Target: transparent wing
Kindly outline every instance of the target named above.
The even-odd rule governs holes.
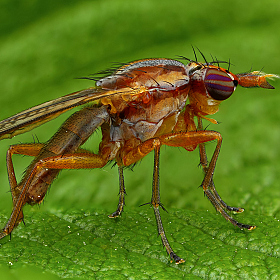
[[[0,139],[11,138],[17,135],[31,130],[36,127],[57,117],[68,110],[73,108],[99,99],[105,97],[117,94],[128,93],[126,94],[133,93],[133,90],[127,88],[120,90],[110,90],[110,91],[98,88],[90,88],[88,89],[72,93],[54,100],[50,101],[44,103],[23,111],[0,122]]]

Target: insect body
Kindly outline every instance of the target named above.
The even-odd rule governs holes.
[[[239,223],[228,215],[227,211],[243,212],[242,208],[231,207],[222,201],[215,188],[212,178],[222,142],[222,137],[218,132],[204,130],[202,126],[203,118],[215,123],[216,121],[207,117],[217,112],[221,102],[231,96],[238,84],[245,87],[254,87],[273,88],[265,79],[276,75],[254,72],[236,75],[219,66],[218,61],[205,64],[190,60],[187,65],[175,60],[167,59],[146,59],[126,64],[110,75],[98,80],[95,87],[68,95],[31,108],[0,122],[0,139],[9,138],[32,129],[74,107],[84,104],[90,103],[90,105],[73,114],[47,143],[20,144],[11,146],[7,153],[7,162],[8,174],[13,201],[13,210],[10,218],[0,235],[0,239],[11,233],[14,228],[23,220],[23,206],[27,203],[33,205],[42,201],[51,184],[61,169],[101,168],[113,159],[119,167],[120,195],[117,210],[108,217],[114,218],[120,215],[123,211],[125,190],[123,172],[123,168],[133,164],[154,150],[154,167],[151,204],[154,210],[159,234],[166,249],[171,258],[180,264],[185,261],[175,254],[166,238],[160,215],[159,208],[163,207],[160,201],[159,186],[159,163],[160,147],[164,145],[184,148],[189,151],[193,151],[199,145],[200,159],[205,175],[202,185],[205,194],[219,212],[234,225],[251,230],[254,226]],[[26,172],[21,181],[17,184],[12,161],[12,154],[21,154],[35,157]],[[80,147],[98,127],[101,127],[103,137],[97,154],[92,153]],[[216,140],[217,144],[209,164],[207,162],[204,142]],[[194,121],[195,116],[198,120],[198,125]]]

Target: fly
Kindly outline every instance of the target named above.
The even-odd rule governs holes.
[[[206,116],[216,114],[221,102],[229,98],[235,90],[237,85],[244,87],[260,87],[270,89],[274,88],[265,79],[278,76],[257,71],[240,74],[234,74],[219,66],[224,61],[217,61],[202,63],[188,59],[187,64],[171,59],[162,58],[140,60],[125,64],[111,74],[96,81],[96,86],[91,88],[73,93],[28,109],[0,122],[0,139],[11,138],[19,134],[24,133],[46,122],[75,107],[85,104],[89,105],[69,117],[51,139],[45,143],[19,144],[10,146],[7,152],[7,163],[8,175],[13,203],[13,209],[9,220],[4,228],[0,233],[0,239],[10,234],[13,230],[23,219],[23,206],[27,203],[31,205],[41,203],[50,185],[61,170],[66,169],[103,168],[109,161],[114,161],[118,165],[119,177],[119,199],[117,210],[108,217],[115,218],[121,215],[125,202],[125,190],[123,168],[132,165],[154,150],[154,165],[151,202],[147,203],[153,207],[159,235],[171,259],[178,264],[185,261],[175,254],[166,237],[160,214],[160,208],[165,210],[160,200],[159,177],[159,168],[160,148],[164,145],[184,148],[188,151],[194,151],[198,146],[200,154],[200,161],[205,174],[201,185],[206,196],[225,219],[242,229],[253,230],[255,226],[240,223],[229,216],[229,211],[244,212],[244,208],[228,206],[220,197],[216,190],[213,180],[213,176],[222,141],[222,135],[218,132],[204,129],[202,125],[202,118],[216,124],[217,121]],[[26,155],[34,157],[19,184],[15,176],[12,158],[14,154]],[[95,154],[81,147],[98,127],[102,132],[102,138],[99,148],[99,152]],[[216,140],[216,146],[211,159],[208,164],[205,149],[205,142]]]

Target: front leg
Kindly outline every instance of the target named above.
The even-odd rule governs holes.
[[[233,207],[228,205],[222,200],[220,196],[216,190],[213,180],[212,178],[211,181],[207,189],[203,189],[207,197],[214,206],[218,212],[220,212],[224,218],[232,223],[232,224],[237,226],[241,228],[245,228],[249,230],[251,230],[255,228],[255,226],[252,226],[245,224],[240,223],[235,220],[229,216],[227,212],[224,210],[233,211],[239,213],[243,212],[244,210],[243,208],[239,207]],[[200,163],[202,166],[205,174],[207,173],[208,169],[208,164],[205,146],[205,143],[200,143],[199,145],[200,159]],[[198,130],[203,131],[202,119],[198,116]]]
[[[229,206],[222,200],[215,188],[215,186],[212,178],[209,188],[213,193],[213,194],[217,200],[223,208],[229,211],[232,211],[240,213],[244,211],[244,209],[239,207],[235,207]],[[206,173],[208,169],[208,163],[205,145],[205,143],[200,143],[199,146],[200,161],[200,165],[201,165],[205,174],[207,174]],[[198,130],[203,131],[202,119],[199,116],[198,119]]]
[[[213,176],[222,141],[220,133],[213,131],[206,131],[198,131],[180,132],[162,135],[156,138],[149,139],[130,151],[122,157],[123,164],[127,166],[134,163],[144,157],[153,150],[155,150],[155,160],[153,183],[153,192],[152,203],[156,217],[159,234],[161,235],[162,241],[170,257],[178,263],[185,261],[178,257],[173,251],[165,235],[160,216],[159,211],[160,202],[159,197],[158,168],[159,160],[156,160],[159,156],[159,147],[162,145],[177,147],[185,147],[183,148],[195,147],[206,142],[216,140],[217,144],[210,162],[208,166],[203,162],[208,160],[205,159],[201,161],[204,166],[205,176],[201,186],[202,186],[206,195],[217,210],[228,220],[233,224],[241,228],[245,228],[250,230],[256,227],[240,223],[233,219],[226,213],[221,204],[220,197],[218,197],[216,192],[210,192],[214,185],[213,182]]]

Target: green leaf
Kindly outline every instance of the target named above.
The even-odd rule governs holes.
[[[176,252],[187,261],[183,265],[178,265],[171,263],[156,232],[155,220],[151,209],[139,209],[133,210],[128,208],[121,218],[109,219],[105,212],[88,211],[75,211],[50,213],[43,211],[30,211],[26,216],[26,226],[21,225],[14,233],[11,242],[8,237],[1,241],[0,259],[0,265],[8,265],[13,273],[25,266],[38,266],[44,271],[68,278],[79,277],[94,279],[108,279],[117,275],[118,279],[167,279],[173,275],[181,278],[185,275],[192,275],[192,277],[214,279],[224,277],[224,279],[250,279],[254,276],[260,279],[276,279],[280,274],[280,222],[272,217],[264,217],[259,221],[260,217],[252,215],[246,215],[245,222],[254,221],[259,226],[253,231],[241,230],[222,220],[221,216],[204,211],[174,210],[163,215],[166,232]],[[1,223],[8,218],[1,216]]]
[[[277,90],[249,89],[237,88],[236,92],[221,105],[220,112],[213,116],[221,123],[216,126],[211,124],[207,129],[221,131],[223,143],[214,175],[215,184],[222,198],[230,205],[244,207],[247,211],[234,217],[240,221],[258,226],[253,232],[241,231],[218,215],[198,187],[202,180],[202,172],[197,167],[199,160],[198,153],[164,147],[161,152],[161,200],[170,213],[162,213],[164,225],[169,239],[177,253],[187,261],[181,265],[171,264],[158,236],[152,210],[147,208],[131,209],[150,200],[152,177],[153,155],[148,155],[131,171],[125,169],[125,179],[127,192],[125,214],[118,220],[107,219],[107,215],[115,210],[118,190],[117,171],[109,166],[100,170],[63,171],[55,182],[40,208],[24,207],[26,227],[20,225],[13,234],[11,242],[8,237],[0,241],[0,275],[6,279],[42,278],[55,279],[59,278],[136,279],[166,279],[170,278],[203,279],[279,279],[279,248],[280,190],[278,181],[280,166],[279,131],[280,105],[279,82],[272,82]],[[239,0],[229,3],[222,0],[213,1],[149,0],[136,1],[118,0],[88,1],[39,1],[2,0],[0,4],[0,75],[1,87],[0,102],[1,106],[0,115],[1,120],[27,108],[72,92],[93,86],[92,81],[76,79],[111,67],[112,62],[125,62],[148,57],[174,57],[181,55],[194,59],[191,45],[197,46],[208,57],[212,54],[221,60],[231,60],[230,70],[235,73],[245,72],[251,68],[258,70],[264,68],[266,72],[279,74],[280,2],[273,0],[264,2]],[[10,216],[11,199],[5,164],[5,155],[9,145],[34,141],[37,136],[40,142],[46,142],[54,133],[71,112],[31,132],[0,143],[0,175],[1,179],[0,198],[0,222],[3,227]],[[14,156],[15,173],[19,179],[31,160],[28,157]],[[86,148],[97,151],[101,135],[98,131],[86,144]],[[210,157],[215,144],[210,143],[206,145]]]

